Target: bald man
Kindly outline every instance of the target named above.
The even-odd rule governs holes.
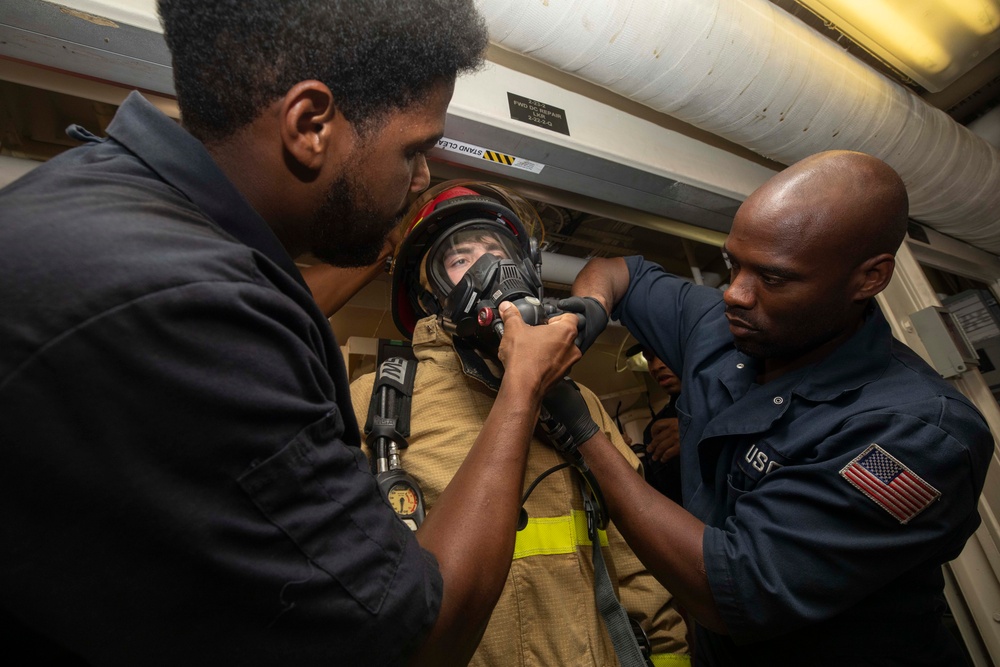
[[[941,665],[963,665],[960,648],[943,625],[942,564],[956,557],[980,521],[976,507],[993,447],[989,429],[973,405],[908,348],[894,339],[873,297],[888,285],[907,224],[907,195],[899,176],[883,162],[864,154],[840,151],[815,155],[778,174],[750,196],[738,210],[724,250],[731,267],[730,285],[724,294],[680,280],[640,258],[591,260],[574,285],[574,297],[560,305],[581,312],[581,348],[593,340],[611,313],[681,377],[684,389],[679,401],[684,509],[645,484],[599,434],[580,447],[605,492],[614,521],[640,558],[696,619],[695,665]]]

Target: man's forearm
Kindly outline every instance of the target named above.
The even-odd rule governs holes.
[[[628,268],[623,258],[595,258],[590,260],[577,276],[572,287],[572,295],[582,297],[589,296],[598,300],[609,314],[615,306],[626,294],[630,278]]]
[[[726,634],[725,626],[712,595],[705,570],[702,552],[704,524],[678,505],[646,483],[617,451],[603,433],[599,433],[579,449],[600,483],[612,520],[641,561],[702,626]]]
[[[354,268],[337,267],[327,264],[318,264],[300,269],[302,274],[318,306],[326,317],[331,317],[365,286],[384,272],[385,260],[380,261],[366,267]]]

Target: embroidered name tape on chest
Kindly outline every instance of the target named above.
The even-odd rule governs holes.
[[[899,520],[901,524],[905,524],[939,498],[942,494],[874,442],[863,452],[840,471],[840,475],[876,503]]]

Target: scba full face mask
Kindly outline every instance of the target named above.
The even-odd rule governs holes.
[[[544,320],[539,302],[542,294],[539,246],[529,230],[541,231],[542,227],[535,208],[514,192],[501,186],[478,181],[451,181],[434,187],[415,202],[405,218],[406,231],[392,264],[393,318],[400,331],[411,337],[418,318],[435,314],[444,328],[457,340],[464,340],[479,348],[496,348],[498,342],[497,307],[502,300],[514,301],[528,323],[538,323]]]
[[[542,286],[533,259],[522,252],[521,246],[511,234],[495,225],[472,222],[457,225],[435,243],[428,253],[425,267],[427,278],[442,308],[441,316],[446,328],[455,336],[475,340],[480,347],[495,350],[502,334],[502,323],[497,308],[502,301],[510,301],[517,307],[526,323],[533,325],[543,323],[545,319],[541,301]]]

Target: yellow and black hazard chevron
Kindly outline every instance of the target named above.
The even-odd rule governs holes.
[[[513,165],[516,158],[512,156],[494,151],[485,150],[482,155],[482,158],[488,160],[509,166]]]

